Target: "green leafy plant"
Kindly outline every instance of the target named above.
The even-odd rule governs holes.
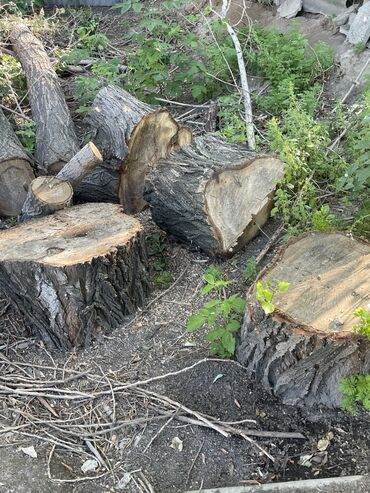
[[[207,337],[211,344],[211,352],[216,355],[229,358],[234,355],[236,342],[235,338],[235,334],[240,327],[242,318],[245,308],[245,301],[239,296],[235,294],[227,297],[224,293],[224,289],[228,286],[229,282],[223,278],[220,270],[214,266],[210,266],[203,278],[206,283],[202,290],[203,295],[215,291],[219,297],[204,304],[202,308],[195,314],[190,317],[187,323],[187,332],[193,332],[204,326],[208,328]]]
[[[357,412],[357,405],[361,403],[366,410],[370,411],[370,374],[365,375],[354,375],[342,380],[340,384],[340,389],[343,393],[342,402],[342,407],[347,410],[354,414]]]
[[[155,234],[147,237],[146,240],[146,244],[148,255],[151,259],[151,271],[152,273],[151,278],[153,283],[157,288],[162,289],[166,289],[170,286],[173,279],[171,274],[169,270],[168,258],[166,253],[167,249],[166,245],[162,242],[159,234]]]
[[[254,282],[256,279],[260,269],[257,263],[255,257],[250,257],[247,262],[245,267],[244,274],[246,281],[250,282]]]
[[[313,212],[312,217],[312,229],[316,231],[325,232],[332,231],[335,217],[330,211],[329,205],[324,205],[318,210]]]
[[[27,151],[32,155],[35,149],[36,137],[36,126],[33,121],[23,120],[16,132],[21,142]]]
[[[355,332],[366,337],[370,340],[370,311],[364,308],[358,308],[354,313],[354,315],[360,319],[359,323],[354,326],[353,329]]]
[[[276,308],[275,303],[274,305],[273,300],[276,294],[285,292],[290,288],[290,283],[285,281],[280,281],[274,282],[266,281],[265,285],[260,282],[257,283],[256,288],[256,297],[266,315],[268,315],[274,312]]]
[[[121,14],[127,13],[128,11],[132,10],[137,13],[141,12],[141,11],[143,7],[143,3],[139,0],[129,0],[115,4],[112,8],[113,9],[117,9],[119,10]]]
[[[355,54],[360,54],[366,50],[366,43],[362,42],[358,42],[358,43],[354,45],[353,50]]]
[[[11,90],[13,87],[14,93],[18,94],[19,97],[23,97],[26,93],[27,89],[26,81],[23,75],[22,70],[21,64],[16,59],[16,58],[10,55],[0,55],[0,98],[4,100],[8,99],[12,100],[14,98],[14,94]]]
[[[1,5],[1,7],[5,8],[7,12],[12,13],[19,14],[17,13],[25,14],[41,8],[44,6],[44,0],[11,0],[8,2],[1,2],[5,5]]]

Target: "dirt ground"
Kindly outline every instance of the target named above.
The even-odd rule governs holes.
[[[125,325],[109,334],[100,334],[90,349],[67,355],[50,352],[38,341],[28,337],[26,325],[3,299],[0,327],[1,373],[5,378],[18,373],[19,368],[26,370],[40,383],[55,376],[56,368],[63,369],[66,376],[71,371],[114,376],[114,381],[133,382],[179,370],[200,361],[193,369],[149,384],[146,388],[192,409],[226,422],[253,420],[239,425],[243,429],[303,433],[304,439],[257,438],[251,443],[239,436],[224,437],[212,429],[166,417],[152,421],[153,403],[139,395],[116,395],[116,420],[144,418],[143,423],[118,429],[94,440],[95,447],[103,455],[107,470],[101,464],[95,472],[83,474],[80,468],[87,459],[93,457],[82,436],[69,437],[53,448],[58,435],[53,428],[47,429],[46,420],[51,427],[53,415],[31,396],[21,400],[0,395],[0,461],[1,465],[0,492],[80,492],[153,491],[161,493],[183,492],[192,489],[319,477],[362,474],[368,472],[370,455],[370,416],[365,413],[354,416],[344,412],[324,409],[301,409],[283,405],[248,379],[243,368],[234,361],[202,360],[208,355],[204,333],[188,334],[185,329],[186,319],[204,302],[201,294],[202,276],[211,261],[201,254],[189,251],[167,238],[153,226],[147,212],[142,215],[149,238],[161,236],[173,281],[169,290],[154,290],[147,306]],[[247,286],[242,275],[247,259],[258,254],[276,228],[276,223],[270,222],[256,239],[242,252],[220,264],[231,281],[230,291],[244,293]],[[48,399],[57,415],[62,416],[68,403]],[[86,388],[84,382],[78,385],[63,383],[61,390]],[[38,458],[27,456],[21,449],[33,445]],[[72,406],[68,412],[71,420],[79,416],[78,407]],[[111,398],[108,394],[102,405],[111,406]],[[320,450],[323,439],[328,440],[326,450]],[[96,479],[86,478],[94,475],[103,477]],[[93,385],[98,388],[100,384],[97,380]],[[65,449],[66,442],[72,447]],[[158,417],[158,409],[153,413]]]

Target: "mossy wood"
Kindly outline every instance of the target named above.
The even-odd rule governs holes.
[[[366,307],[370,300],[370,244],[338,233],[312,233],[291,241],[281,252],[273,264],[263,271],[259,279],[264,285],[267,281],[286,281],[291,284],[289,291],[274,296],[276,311],[270,316],[265,316],[256,299],[255,287],[251,290],[248,297],[247,310],[237,349],[237,359],[247,368],[249,373],[255,380],[280,398],[285,404],[311,406],[319,404],[336,407],[341,405],[340,381],[350,375],[370,372],[370,341],[352,330],[358,320],[352,313],[359,307]]]
[[[191,131],[178,125],[169,112],[163,109],[153,107],[139,101],[126,91],[114,86],[107,86],[100,90],[93,103],[91,112],[86,119],[91,128],[92,138],[104,156],[104,163],[82,181],[77,190],[77,196],[79,200],[90,201],[103,201],[120,202],[123,206],[124,212],[132,214],[140,211],[147,205],[143,198],[143,191],[144,179],[148,169],[160,159],[167,156],[171,150],[179,148],[184,143],[191,142]]]
[[[255,236],[267,220],[271,209],[276,183],[283,174],[284,165],[276,156],[257,154],[250,151],[243,145],[229,144],[217,135],[209,134],[195,139],[192,143],[183,147],[177,153],[173,152],[151,169],[146,178],[144,198],[150,205],[153,219],[161,228],[192,247],[202,250],[208,254],[225,256],[233,254]]]
[[[27,79],[28,91],[33,120],[36,125],[36,142],[35,157],[39,166],[50,174],[56,174],[78,151],[79,145],[74,126],[59,82],[50,60],[40,40],[36,38],[25,24],[17,23],[10,34],[10,38],[15,52],[20,61]]]
[[[71,207],[47,217],[29,222],[0,232],[0,286],[5,295],[14,303],[29,322],[34,331],[45,343],[66,351],[76,346],[86,346],[98,329],[111,330],[124,322],[126,316],[132,314],[138,305],[142,305],[149,292],[147,263],[142,226],[135,218],[123,214],[120,205],[95,203]]]
[[[10,217],[19,215],[23,204],[27,194],[28,187],[34,177],[32,169],[30,165],[30,159],[19,141],[6,117],[0,109],[0,216]]]

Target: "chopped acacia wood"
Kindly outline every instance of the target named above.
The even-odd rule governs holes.
[[[76,189],[85,176],[92,172],[97,166],[103,162],[103,158],[99,150],[94,143],[90,142],[83,147],[61,170],[57,175],[58,179],[67,181],[71,184],[73,189]]]
[[[106,200],[108,195],[108,200],[121,203],[126,213],[135,213],[140,211],[147,205],[143,198],[143,189],[144,179],[148,169],[172,150],[178,148],[182,145],[191,141],[191,131],[178,125],[168,111],[150,106],[139,101],[127,92],[115,86],[108,86],[100,90],[93,103],[92,110],[86,119],[92,129],[93,139],[105,157],[104,166],[98,168],[95,173],[89,175],[82,183],[76,192],[79,200]],[[108,183],[112,194],[108,194],[104,188],[103,183]],[[104,197],[100,196],[103,189]]]
[[[19,215],[26,196],[28,187],[34,177],[32,169],[30,165],[30,159],[21,145],[6,117],[0,109],[0,216],[5,216],[9,217]]]
[[[28,91],[33,120],[36,125],[36,144],[35,155],[38,165],[50,174],[56,174],[78,151],[79,145],[72,120],[61,88],[56,74],[41,42],[34,36],[26,25],[20,23],[15,25],[10,35],[14,50],[21,63],[27,79]]]
[[[138,305],[142,305],[149,292],[149,281],[142,225],[135,218],[123,214],[121,206],[113,204],[92,203],[71,207],[47,217],[17,226],[1,233],[0,238],[0,288],[26,317],[35,331],[45,342],[65,351],[75,346],[87,346],[95,332],[101,329],[111,330],[124,322],[125,316],[132,314]]]
[[[21,222],[32,219],[48,215],[71,205],[73,196],[73,190],[70,183],[52,176],[40,176],[32,181],[29,187],[28,193],[21,212],[20,219]]]
[[[150,205],[154,221],[162,228],[182,241],[211,255],[231,255],[253,238],[269,217],[277,181],[283,174],[284,164],[274,156],[259,155],[246,149],[245,146],[229,144],[219,137],[212,134],[196,138],[192,144],[186,145],[179,151],[160,161],[157,166],[153,167],[146,177],[144,197]]]
[[[340,381],[352,374],[370,373],[370,341],[354,332],[352,328],[358,321],[353,314],[356,308],[368,306],[370,290],[370,244],[336,233],[312,233],[290,242],[280,253],[271,266],[265,269],[258,280],[264,284],[268,282],[285,281],[292,283],[288,292],[276,294],[273,300],[277,310],[270,316],[266,317],[256,301],[255,287],[249,294],[247,310],[237,349],[237,358],[247,369],[250,375],[267,389],[280,397],[284,403],[294,405],[312,405],[322,404],[332,407],[341,406]]]

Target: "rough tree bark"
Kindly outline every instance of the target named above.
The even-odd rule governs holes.
[[[27,194],[28,187],[34,176],[30,163],[30,159],[21,145],[10,124],[0,109],[0,216],[17,216],[20,212]]]
[[[56,176],[58,179],[67,181],[71,184],[73,189],[76,189],[85,176],[91,173],[97,166],[103,162],[103,158],[98,148],[91,142],[83,147],[61,170]]]
[[[251,376],[268,390],[281,398],[285,404],[310,406],[321,404],[332,407],[340,406],[341,398],[339,387],[340,380],[352,374],[370,373],[370,341],[354,332],[352,328],[359,321],[352,314],[357,307],[366,307],[369,302],[370,282],[369,270],[370,260],[370,245],[339,234],[311,233],[289,243],[280,253],[271,266],[263,271],[258,279],[264,286],[267,281],[287,281],[292,284],[287,292],[276,295],[273,301],[277,310],[266,318],[256,299],[256,294],[254,286],[248,296],[247,310],[237,347],[237,359],[244,365]]]
[[[139,101],[127,92],[115,86],[109,86],[100,90],[93,103],[92,110],[86,120],[92,128],[93,140],[104,155],[104,164],[83,180],[77,190],[77,199],[91,201],[101,200],[118,201],[122,204],[126,213],[137,213],[147,205],[142,197],[144,180],[148,168],[164,157],[172,150],[177,148],[191,140],[191,130],[180,128],[168,111],[152,107]]]
[[[36,142],[35,157],[39,166],[50,174],[55,174],[78,152],[79,146],[73,123],[60,85],[56,74],[42,44],[31,32],[25,24],[17,23],[10,34],[10,38],[15,52],[21,63],[27,79],[32,116],[36,126]]]
[[[135,218],[123,214],[119,205],[98,203],[75,206],[55,213],[51,216],[20,225],[3,232],[0,236],[0,288],[26,317],[34,331],[48,344],[66,351],[74,346],[87,346],[95,332],[102,329],[111,330],[124,322],[125,316],[133,313],[138,305],[142,305],[149,291],[147,263],[142,226]]]
[[[22,222],[32,219],[39,218],[53,213],[64,208],[68,207],[72,204],[73,190],[70,183],[52,176],[40,176],[32,181],[29,187],[26,199],[23,205],[19,220]]]
[[[184,146],[179,152],[173,153],[153,167],[146,177],[144,197],[151,207],[153,220],[162,228],[182,241],[211,255],[231,255],[249,241],[267,220],[271,209],[276,182],[283,174],[284,164],[274,156],[260,155],[247,150],[245,146],[229,144],[219,137],[211,134],[195,139],[192,144]]]

